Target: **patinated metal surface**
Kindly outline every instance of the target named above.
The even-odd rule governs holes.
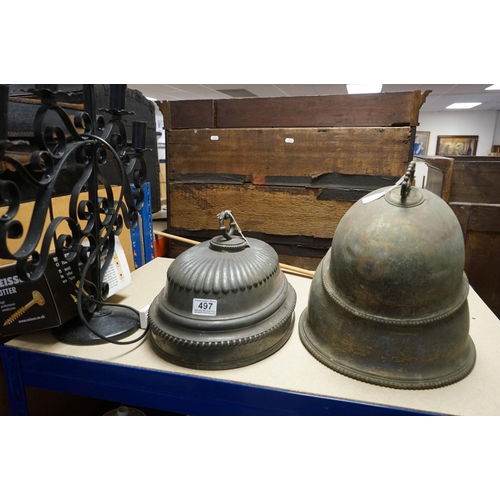
[[[154,300],[149,311],[152,344],[156,352],[172,363],[192,368],[209,370],[228,369],[251,364],[271,355],[283,346],[289,338],[293,328],[296,293],[280,269],[277,253],[268,245],[256,239],[243,237],[233,217],[228,230],[223,222],[228,212],[224,212],[220,218],[221,235],[189,249],[176,258],[168,270],[166,286]],[[233,236],[236,228],[241,236]]]
[[[302,343],[321,362],[342,374],[370,383],[402,389],[423,389],[444,386],[458,381],[470,373],[475,363],[475,349],[469,334],[468,281],[464,271],[464,243],[458,220],[445,202],[431,192],[413,187],[406,181],[402,187],[380,189],[356,203],[344,216],[333,237],[331,249],[322,261],[312,282],[308,307],[300,318],[299,330]]]

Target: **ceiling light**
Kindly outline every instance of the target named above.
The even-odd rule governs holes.
[[[486,90],[500,90],[500,84],[494,84],[490,86],[485,89]]]
[[[245,89],[218,89],[217,91],[221,93],[225,94],[229,96],[238,98],[241,97],[256,97],[256,95]]]
[[[375,93],[380,93],[382,89],[382,84],[346,84],[348,94],[354,94]]]
[[[445,108],[447,109],[469,109],[477,106],[483,103],[479,102],[472,102],[470,103],[455,103],[450,105]]]
[[[145,96],[146,98],[147,99],[152,101],[156,101],[158,100],[157,98]]]

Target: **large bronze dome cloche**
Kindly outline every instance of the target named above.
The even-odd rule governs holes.
[[[279,266],[278,256],[272,247],[260,240],[233,235],[237,225],[231,212],[226,211],[219,214],[222,235],[189,249],[176,258],[167,271],[166,285],[150,306],[149,312],[152,345],[157,353],[174,364],[197,369],[214,370],[235,368],[251,364],[270,356],[284,345],[292,333],[296,295]],[[232,222],[228,231],[224,223],[228,218]]]
[[[308,306],[300,318],[299,329],[300,338],[310,353],[327,366],[345,375],[370,383],[401,389],[423,389],[440,387],[456,382],[469,374],[475,364],[475,347],[469,335],[468,281],[464,271],[465,252],[462,232],[457,219],[450,207],[440,198],[429,191],[410,186],[414,171],[413,163],[402,186],[379,189],[361,199],[348,210],[340,222],[333,237],[331,248],[318,267],[311,285]]]

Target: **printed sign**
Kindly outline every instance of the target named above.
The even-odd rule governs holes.
[[[213,300],[205,299],[194,298],[193,301],[192,314],[196,315],[209,316],[216,316],[217,312],[217,300]]]

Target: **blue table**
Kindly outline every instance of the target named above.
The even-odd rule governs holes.
[[[137,344],[129,346],[104,345],[92,346],[71,346],[58,342],[51,332],[35,332],[22,335],[0,346],[12,415],[29,415],[29,409],[26,402],[25,387],[34,387],[112,401],[122,404],[188,415],[402,415],[447,414],[468,415],[477,414],[500,415],[500,396],[496,390],[500,381],[500,372],[496,358],[488,353],[500,348],[500,322],[473,291],[469,300],[472,315],[483,316],[484,322],[472,322],[471,331],[478,353],[478,362],[472,373],[463,381],[444,388],[427,391],[404,391],[374,386],[345,377],[320,364],[303,347],[298,336],[297,319],[292,337],[279,352],[253,365],[232,370],[209,372],[184,368],[168,363],[154,353],[148,338]],[[158,258],[132,273],[133,283],[113,299],[140,308],[151,302],[164,285],[166,270],[172,259]],[[297,318],[307,303],[310,279],[287,275],[298,296],[296,312]],[[491,398],[483,397],[491,385]]]

